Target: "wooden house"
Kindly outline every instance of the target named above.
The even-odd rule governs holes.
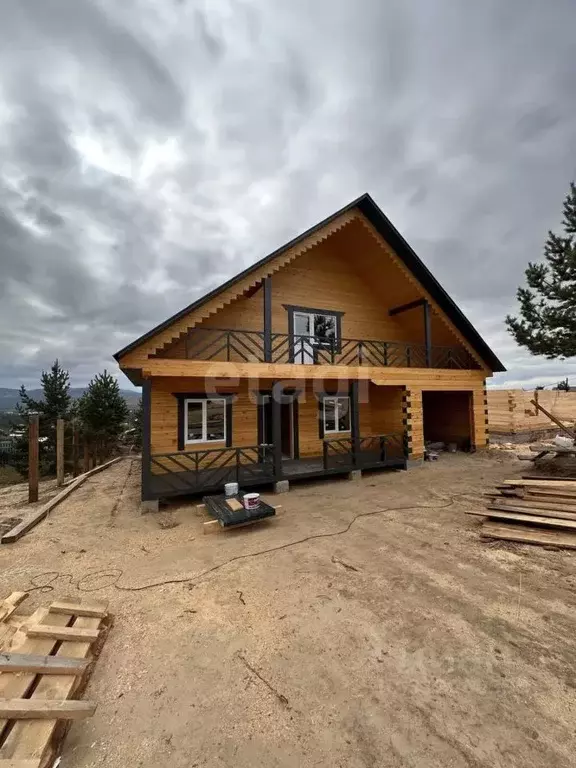
[[[474,450],[488,443],[485,379],[504,367],[442,287],[370,197],[364,195],[134,341],[114,356],[130,380],[143,388],[144,436],[142,471],[142,499],[148,502],[177,495],[220,490],[225,482],[238,480],[243,487],[274,483],[279,491],[289,480],[386,467],[407,467],[423,458],[425,439],[455,442],[463,450]]]

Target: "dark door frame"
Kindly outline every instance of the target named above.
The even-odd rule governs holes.
[[[292,459],[300,459],[299,434],[299,405],[298,398],[301,390],[289,389],[284,391],[280,397],[280,401],[275,409],[272,399],[272,390],[262,390],[257,393],[257,426],[258,444],[260,445],[266,442],[266,434],[268,430],[265,421],[268,413],[271,420],[270,430],[273,444],[275,432],[279,435],[282,449],[282,406],[290,405],[292,413]],[[275,426],[274,421],[276,413],[280,423]]]

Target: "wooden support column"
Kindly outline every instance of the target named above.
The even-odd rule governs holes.
[[[142,391],[142,419],[143,417],[142,430],[141,491],[142,501],[148,501],[153,500],[150,487],[151,461],[151,395],[152,383],[150,379],[143,380]]]
[[[274,476],[276,481],[281,480],[283,475],[282,472],[282,450],[281,419],[281,406],[283,391],[282,383],[277,383],[273,385],[271,400],[272,398],[272,428],[273,450]]]
[[[353,465],[357,466],[360,459],[360,433],[359,410],[358,385],[358,380],[352,380],[349,385],[350,407],[350,416],[351,436],[353,455]]]
[[[431,367],[432,361],[432,350],[431,327],[431,310],[429,302],[425,301],[423,305],[424,326],[425,348],[426,367]]]
[[[65,424],[64,419],[58,417],[56,424],[56,463],[57,487],[63,486],[64,482],[64,454]]]
[[[73,477],[77,477],[79,473],[79,430],[76,421],[73,421],[72,430],[73,428],[72,443],[72,451],[73,473]]]
[[[39,473],[39,414],[29,414],[29,426],[28,465],[28,500],[30,504],[38,501]]]
[[[264,362],[272,362],[272,295],[271,290],[272,286],[270,277],[263,278],[263,319],[264,341]]]

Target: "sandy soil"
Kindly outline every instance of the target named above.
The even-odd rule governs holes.
[[[51,594],[32,593],[27,609],[67,595],[107,597],[116,619],[86,694],[100,703],[95,717],[73,726],[65,744],[62,768],[209,767],[356,768],[406,766],[421,768],[574,766],[574,718],[576,714],[575,578],[573,553],[519,545],[488,544],[479,540],[477,520],[463,514],[487,487],[526,468],[504,451],[486,455],[443,455],[440,461],[407,472],[372,474],[357,483],[344,480],[295,486],[290,493],[273,499],[285,506],[282,518],[223,535],[203,536],[199,517],[189,504],[153,515],[138,514],[138,462],[125,461],[88,481],[39,526],[17,544],[0,548],[0,593],[51,583]],[[157,581],[187,578],[188,582],[132,591]],[[353,521],[358,512],[382,512]]]

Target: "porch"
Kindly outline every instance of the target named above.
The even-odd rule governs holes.
[[[347,473],[353,470],[406,467],[405,436],[401,433],[353,438],[324,439],[322,455],[304,457],[296,459],[279,455],[272,445],[263,445],[158,454],[151,454],[148,470],[143,473],[146,490],[146,498],[162,498],[180,495],[220,491],[226,482],[238,482],[242,488],[273,483],[281,480],[306,479]]]

